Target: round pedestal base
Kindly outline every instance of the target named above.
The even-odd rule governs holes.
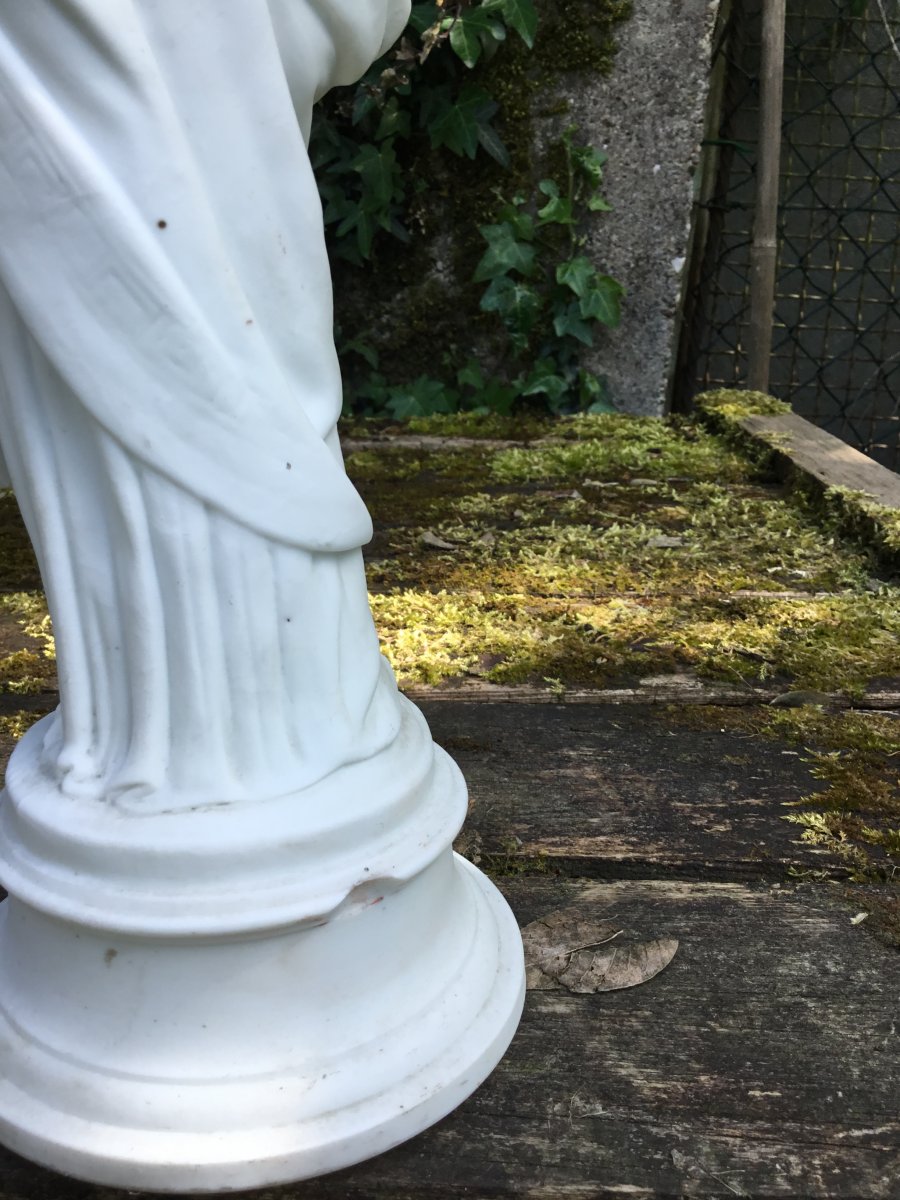
[[[189,1192],[237,1190],[297,1180],[347,1166],[394,1146],[442,1118],[478,1086],[501,1058],[519,1021],[524,995],[523,952],[516,922],[501,895],[480,872],[448,850],[416,877],[383,890],[375,883],[325,920],[269,934],[200,940],[154,939],[81,927],[46,915],[13,898],[2,904],[0,1010],[0,1140],[18,1152],[67,1174],[120,1188]]]

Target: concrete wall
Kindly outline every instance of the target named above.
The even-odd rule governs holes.
[[[674,355],[675,322],[689,232],[694,176],[698,160],[708,82],[711,38],[718,0],[635,0],[633,16],[618,29],[619,49],[611,75],[591,81],[580,95],[572,95],[572,109],[586,138],[607,151],[606,194],[615,211],[598,220],[589,240],[589,251],[602,268],[625,284],[627,294],[620,328],[604,338],[589,364],[607,377],[613,404],[628,412],[659,415],[664,411],[669,373]]]

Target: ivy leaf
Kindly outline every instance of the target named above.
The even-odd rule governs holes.
[[[478,131],[478,140],[483,149],[502,167],[508,168],[511,162],[509,153],[505,144],[492,126],[480,123]]]
[[[587,206],[590,211],[599,212],[607,212],[612,211],[612,207],[602,196],[596,195],[589,198],[587,202]]]
[[[544,394],[552,401],[560,401],[568,390],[568,384],[564,377],[557,373],[552,360],[543,359],[538,361],[535,367],[528,377],[522,383],[521,392],[523,396],[538,394]]]
[[[573,162],[576,167],[596,189],[602,181],[602,168],[607,160],[607,155],[592,146],[577,146],[571,145],[571,154]]]
[[[505,414],[510,412],[519,393],[517,389],[494,379],[489,379],[477,398],[482,402],[480,406],[489,411]]]
[[[566,262],[559,264],[556,271],[556,279],[558,283],[569,287],[579,299],[586,294],[596,274],[593,264],[584,256],[580,256]]]
[[[390,141],[378,146],[369,143],[363,145],[351,166],[361,177],[363,193],[363,206],[369,213],[387,207],[392,199],[397,168],[396,154]]]
[[[473,278],[474,282],[483,282],[494,279],[514,270],[527,277],[534,273],[536,251],[535,247],[517,239],[511,226],[504,223],[480,227],[480,232],[488,243],[488,248],[476,268]]]
[[[480,143],[480,132],[497,110],[497,105],[486,90],[477,84],[465,83],[454,101],[451,96],[449,88],[443,90],[440,99],[435,91],[431,112],[422,114],[432,147],[436,149],[443,145],[458,155],[474,158]]]
[[[553,180],[546,179],[539,182],[538,188],[541,192],[549,197],[547,204],[542,208],[538,210],[538,218],[545,224],[553,223],[564,225],[575,225],[572,202],[570,198],[560,196],[558,187]]]
[[[598,321],[612,329],[619,324],[621,317],[620,300],[624,290],[619,282],[607,275],[596,275],[591,287],[580,300],[580,313],[585,319]]]
[[[358,87],[354,96],[351,118],[351,121],[354,126],[358,125],[368,113],[372,111],[376,106],[374,92],[365,86]]]
[[[605,383],[602,378],[581,368],[578,373],[578,382],[580,398],[582,406],[586,411],[593,414],[612,413],[616,411],[613,405],[609,402]]]
[[[501,41],[496,36],[497,23],[492,20],[484,7],[464,9],[450,25],[449,41],[452,49],[468,68],[475,66],[483,51],[485,40],[492,38]]]
[[[360,337],[349,341],[340,346],[340,353],[342,357],[356,352],[375,372],[379,365],[379,355],[377,349]]]
[[[398,136],[406,140],[410,135],[410,114],[400,108],[396,97],[392,96],[385,105],[375,135],[375,141],[380,142],[390,137]]]
[[[518,333],[527,333],[532,329],[540,314],[543,302],[539,294],[527,284],[513,279],[506,274],[493,279],[481,299],[480,306],[482,310],[488,312],[493,311],[498,313],[507,325]]]
[[[345,388],[345,406],[348,412],[357,411],[372,412],[381,409],[389,393],[383,376],[374,370],[368,377],[363,377],[351,388]]]
[[[593,346],[593,333],[590,327],[581,316],[579,302],[574,301],[562,311],[557,313],[553,322],[553,328],[558,337],[572,336],[587,346]]]
[[[457,373],[457,382],[461,387],[468,386],[472,388],[476,391],[480,391],[485,385],[485,379],[483,371],[479,363],[474,359],[469,359],[466,363]]]
[[[359,222],[362,210],[358,205],[351,204],[347,206],[347,214],[343,219],[337,229],[336,236],[342,237],[356,228]]]
[[[323,201],[323,220],[326,225],[345,222],[347,218],[355,215],[359,207],[349,198],[343,188],[328,186],[320,188],[320,195]],[[354,220],[347,228],[351,228],[356,224]]]
[[[527,211],[523,211],[517,206],[523,202],[517,196],[512,203],[504,205],[500,210],[498,214],[499,221],[509,224],[519,239],[530,242],[534,240],[535,234],[534,222],[532,216]]]
[[[508,27],[513,29],[518,33],[530,50],[533,46],[538,24],[538,15],[532,0],[487,0],[482,7],[490,11],[495,11],[500,14]]]
[[[356,224],[356,238],[358,251],[364,259],[370,258],[373,240],[377,229],[377,224],[372,214],[360,209],[358,220]]]
[[[390,397],[384,406],[395,419],[405,419],[412,416],[425,416],[437,413],[448,413],[456,410],[458,406],[459,394],[439,380],[424,375],[407,385],[391,389]]]

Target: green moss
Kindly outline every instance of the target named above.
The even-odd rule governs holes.
[[[703,393],[696,397],[694,403],[697,408],[703,412],[735,422],[750,416],[763,415],[785,415],[792,411],[790,405],[762,392],[750,390],[730,389],[722,389]]]
[[[873,926],[894,944],[900,945],[900,719],[896,714],[855,712],[827,713],[813,708],[772,715],[766,723],[775,734],[804,747],[806,760],[822,788],[803,798],[786,818],[800,828],[802,841],[821,847],[846,865],[852,881],[862,887],[847,889],[847,899],[871,914]]]
[[[717,438],[711,436],[694,440],[684,437],[672,426],[653,418],[633,418],[625,422],[615,415],[586,417],[569,422],[573,432],[572,444],[550,445],[524,449],[513,448],[498,453],[492,462],[491,475],[498,482],[570,481],[575,487],[589,480],[598,481],[636,477],[663,481],[673,476],[688,477],[693,480],[740,481],[752,477],[748,464]]]
[[[849,501],[859,507],[862,512],[880,527],[885,544],[893,550],[900,551],[900,509],[886,506],[878,503],[866,493],[842,488],[828,488],[826,495],[830,498],[839,496],[845,503]]]
[[[682,488],[615,488],[554,493],[484,492],[443,497],[443,504],[423,506],[423,515],[413,524],[396,525],[389,532],[370,576],[375,587],[398,585],[485,591],[505,586],[517,592],[585,599],[604,592],[636,592],[645,598],[683,594],[701,598],[747,590],[766,592],[801,589],[810,592],[849,588],[866,589],[867,557],[833,540],[806,515],[776,499],[731,493],[717,485],[703,484]],[[428,528],[456,546],[452,553],[424,552],[420,541],[422,528]],[[388,496],[384,508],[377,492],[370,497],[377,513],[388,511],[395,521],[404,507]]]
[[[898,589],[870,590],[870,557],[804,501],[787,502],[779,491],[754,481],[752,468],[711,434],[688,424],[618,416],[570,419],[553,426],[554,435],[514,451],[481,444],[429,455],[394,442],[389,456],[363,459],[363,488],[377,520],[390,522],[380,530],[368,568],[379,622],[391,660],[405,681],[430,682],[470,674],[504,683],[558,679],[569,685],[600,686],[651,674],[690,670],[706,678],[748,683],[777,679],[780,686],[859,694],[873,677],[894,671],[900,644]],[[422,540],[427,530],[453,548],[437,550]]]
[[[43,644],[43,655],[48,658],[55,658],[55,648],[50,617],[48,611],[44,594],[38,590],[33,592],[17,592],[0,594],[0,609],[12,615],[20,624],[24,633],[30,637],[37,639]]]
[[[0,737],[18,741],[36,721],[47,714],[47,710],[41,709],[21,710],[11,714],[0,715]]]
[[[783,454],[781,440],[776,434],[768,434],[762,439],[745,431],[739,422],[751,415],[783,415],[791,411],[790,406],[762,393],[724,389],[699,396],[695,401],[697,408],[713,428],[717,430],[761,471],[777,470],[796,490],[817,503],[823,513],[846,532],[871,546],[882,568],[900,573],[900,508],[884,505],[868,493],[837,486],[825,486],[812,474],[795,466],[790,454],[790,437],[784,438]]]
[[[829,487],[824,490],[821,499],[825,511],[835,517],[842,527],[873,546],[882,566],[889,571],[900,573],[900,509],[881,504],[866,492],[840,487]]]
[[[616,36],[618,26],[632,15],[631,0],[603,0],[602,4],[593,0],[546,0],[542,7],[542,37],[536,45],[536,55],[550,81],[577,72],[608,74],[612,69],[617,48]]]
[[[54,689],[56,683],[55,646],[50,619],[43,594],[39,592],[0,594],[0,611],[4,611],[14,618],[25,635],[35,640],[38,646],[18,649],[0,658],[0,691],[22,694],[32,694]]]
[[[55,664],[45,656],[23,648],[0,659],[0,691],[18,694],[33,694],[51,690],[55,682]]]
[[[813,705],[796,708],[670,709],[668,718],[677,724],[738,730],[742,736],[769,739],[776,745],[796,745],[820,787],[798,801],[791,802],[785,819],[798,827],[799,839],[823,850],[834,863],[842,864],[851,881],[843,891],[848,902],[871,917],[869,925],[894,945],[900,946],[900,717],[894,712],[836,711]]]
[[[418,476],[422,471],[422,461],[417,457],[410,457],[408,453],[387,448],[375,450],[360,450],[351,452],[346,458],[346,467],[349,474],[356,480],[376,481],[388,479],[395,483]]]
[[[519,441],[526,442],[558,431],[557,425],[546,418],[521,414],[513,416],[496,413],[459,412],[411,418],[406,425],[409,432],[424,435],[450,437],[461,437]]]

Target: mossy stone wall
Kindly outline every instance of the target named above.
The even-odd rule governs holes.
[[[597,334],[595,350],[585,352],[585,365],[607,379],[611,401],[624,412],[656,415],[664,412],[692,199],[692,180],[699,152],[715,0],[539,0],[540,27],[533,53],[512,37],[484,70],[485,82],[502,106],[499,128],[511,152],[512,168],[506,172],[482,154],[474,162],[427,154],[408,165],[422,184],[409,224],[414,236],[410,247],[382,239],[373,266],[360,269],[338,262],[335,283],[337,317],[346,337],[364,336],[380,351],[382,371],[394,382],[408,382],[426,370],[439,375],[443,364],[479,357],[489,369],[499,354],[495,319],[477,310],[482,287],[471,283],[472,272],[485,247],[477,226],[492,221],[502,195],[532,191],[541,177],[560,171],[559,135],[570,124],[578,125],[581,139],[607,152],[606,192],[614,211],[591,215],[587,252],[600,270],[619,278],[627,291],[621,327]]]

